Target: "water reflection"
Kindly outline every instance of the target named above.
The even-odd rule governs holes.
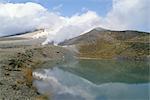
[[[95,83],[95,84],[99,84],[109,82],[117,82],[134,83],[142,83],[149,82],[149,66],[148,62],[144,62],[130,61],[115,61],[109,60],[111,61],[103,60],[80,60],[78,63],[74,64],[68,64],[68,66],[67,67],[61,66],[61,68],[77,75],[84,77],[84,78],[89,80]]]
[[[127,62],[106,61],[86,60],[82,60],[77,63],[70,64],[66,64],[59,66],[54,67],[50,69],[37,69],[33,74],[35,79],[34,84],[38,89],[39,93],[46,94],[54,100],[148,100],[148,89],[150,84],[148,78],[149,74],[147,69],[149,69],[149,67],[147,63],[141,62],[133,62],[135,63]]]

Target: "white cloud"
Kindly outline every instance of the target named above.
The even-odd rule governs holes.
[[[55,43],[58,43],[66,39],[69,39],[80,35],[100,25],[100,18],[95,12],[89,11],[81,15],[75,15],[69,18],[66,18],[64,19],[65,21],[60,27],[53,31],[49,31],[49,36],[47,40],[47,41],[44,42],[46,43],[50,41],[53,41],[53,39]]]
[[[67,20],[65,24],[61,26],[61,28],[54,32],[56,34],[52,36],[51,33],[54,33],[52,32],[51,31],[49,37],[46,42],[49,41],[53,40],[57,43],[62,41],[65,39],[67,39],[75,37],[84,33],[95,27],[103,27],[108,29],[117,30],[139,30],[150,31],[150,27],[149,22],[150,22],[148,18],[150,17],[148,14],[148,9],[149,11],[150,7],[148,4],[148,0],[113,0],[113,6],[111,10],[105,17],[98,16],[95,12],[91,11],[86,12],[81,15],[75,15],[69,18],[66,18],[66,21]]]
[[[150,25],[148,23],[150,22],[149,18],[150,16],[148,12],[149,12],[150,8],[149,4],[150,2],[149,0],[113,0],[113,7],[111,11],[107,14],[106,18],[104,18],[104,22],[106,23],[102,24],[106,27],[113,29],[130,29],[141,30],[150,31]]]
[[[87,11],[81,14],[76,14],[71,17],[64,17],[60,15],[56,14],[59,12],[50,12],[39,4],[28,2],[30,3],[20,3],[16,4],[8,3],[0,3],[0,20],[1,18],[0,25],[0,36],[4,35],[17,33],[31,30],[39,28],[50,28],[46,30],[49,34],[49,35],[45,43],[52,41],[55,41],[55,43],[58,43],[66,39],[72,38],[76,36],[80,35],[86,32],[95,27],[99,27],[100,26],[109,29],[114,29],[118,30],[131,29],[139,30],[150,31],[150,19],[149,21],[150,13],[149,15],[148,11],[150,8],[149,4],[149,0],[113,0],[113,6],[111,10],[107,13],[105,17],[102,17],[97,14],[93,11]],[[59,8],[62,6],[60,5],[57,7]]]
[[[30,3],[20,3],[16,4],[8,3],[0,3],[0,33],[1,37],[3,35],[13,34],[28,31],[33,30],[37,28],[46,28],[48,27],[53,28],[59,25],[59,22],[60,24],[62,20],[61,16],[58,16],[57,14],[50,12],[48,12],[45,8],[38,4],[29,2]]]

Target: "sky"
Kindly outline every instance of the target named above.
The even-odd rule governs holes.
[[[75,14],[76,13],[82,12],[83,11],[90,10],[95,11],[102,16],[105,16],[107,13],[112,7],[112,0],[2,0],[0,1],[7,2],[16,3],[20,3],[33,2],[38,3],[46,8],[50,11],[59,11],[61,15],[66,16],[71,16]]]
[[[150,13],[148,13],[150,10],[150,5],[149,7],[150,1],[148,0],[0,0],[0,36],[3,36],[18,33],[24,32],[32,30],[44,28],[48,33],[48,34],[46,42],[53,41],[57,42],[58,43],[66,39],[69,39],[82,34],[96,27],[100,27],[112,30],[136,30],[141,31],[150,32]]]

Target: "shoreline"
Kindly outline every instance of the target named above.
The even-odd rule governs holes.
[[[14,52],[11,52],[8,57],[6,48],[0,51],[0,56],[4,56],[4,57],[0,59],[0,71],[1,69],[0,85],[1,91],[0,95],[0,99],[8,100],[11,99],[31,100],[46,100],[48,99],[46,95],[41,95],[33,85],[32,83],[33,79],[32,75],[32,71],[37,68],[41,66],[39,65],[47,61],[58,61],[62,59],[63,59],[63,57],[68,51],[63,48],[58,47],[54,46],[38,46],[40,47],[26,46],[22,51],[22,47],[21,46],[21,51],[14,50]],[[9,47],[9,51],[11,51]],[[6,54],[4,53],[5,51],[6,53]],[[10,48],[13,49],[15,48]]]
[[[125,57],[111,58],[107,59],[101,58],[97,58],[83,57],[76,57],[74,58],[81,60],[79,59],[84,60],[106,60],[113,61],[111,60],[115,61],[113,60],[120,61],[150,61],[150,58],[148,57],[134,58],[136,57],[127,57],[129,58]]]
[[[32,45],[34,44],[28,45],[22,45],[13,43],[15,44],[13,45],[9,44],[9,46],[6,42],[6,44],[0,44],[0,72],[1,70],[0,77],[0,87],[1,91],[0,95],[0,99],[8,100],[12,99],[27,100],[46,100],[49,98],[45,95],[41,95],[38,91],[33,85],[32,83],[33,79],[32,75],[32,71],[37,68],[40,68],[40,65],[43,64],[48,61],[56,61],[58,64],[62,62],[60,61],[64,61],[64,57],[67,55],[68,56],[72,55],[75,59],[91,60],[117,60],[121,61],[124,60],[128,60],[130,59],[118,58],[110,59],[98,58],[94,58],[84,57],[74,56],[72,52],[70,49],[61,47],[60,46],[46,45],[45,46],[39,45]],[[141,59],[140,59],[136,61],[141,61]],[[131,62],[133,59],[130,58]]]

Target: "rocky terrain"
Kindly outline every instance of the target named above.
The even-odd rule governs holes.
[[[43,46],[37,43],[36,41],[28,39],[15,38],[8,37],[10,38],[1,38],[0,41],[0,100],[47,100],[47,97],[39,94],[35,87],[32,84],[33,79],[32,74],[32,70],[34,70],[36,68],[40,67],[40,64],[42,64],[48,61],[53,61],[53,60],[58,63],[60,63],[62,59],[63,61],[65,56],[66,55],[70,53],[65,49],[61,47],[50,45]]]
[[[78,37],[72,38],[74,39],[67,40],[59,44],[60,45],[64,46],[65,45],[76,47],[78,52],[78,57],[83,58],[87,58],[112,59],[125,59],[140,60],[144,60],[148,58],[149,57],[150,45],[150,34],[146,32],[132,31],[129,30],[125,31],[117,31],[107,30],[100,28],[95,28],[89,32],[82,35]]]
[[[48,98],[45,96],[40,94],[32,84],[33,79],[32,75],[32,71],[37,68],[39,68],[41,64],[45,64],[44,63],[49,61],[53,61],[57,63],[65,62],[66,59],[71,59],[68,57],[72,56],[70,57],[76,56],[76,58],[89,59],[121,59],[144,60],[148,58],[149,58],[150,44],[150,40],[149,42],[150,37],[149,33],[144,32],[132,31],[112,31],[99,28],[96,28],[87,33],[69,40],[67,40],[59,44],[59,46],[49,45],[42,46],[41,44],[45,39],[45,37],[39,38],[34,38],[34,36],[38,36],[35,34],[40,34],[41,30],[36,32],[32,32],[27,34],[22,34],[15,36],[1,37],[0,40],[0,100],[45,100]],[[75,53],[76,55],[73,54]]]

